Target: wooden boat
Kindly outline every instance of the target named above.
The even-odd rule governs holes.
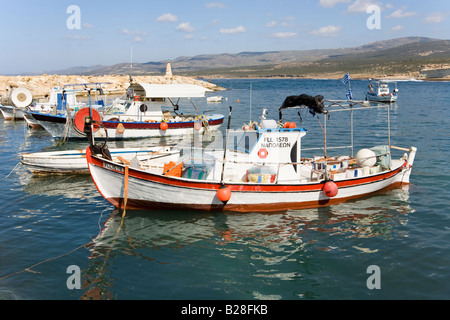
[[[395,82],[381,81],[376,81],[369,84],[369,91],[366,95],[366,100],[376,102],[384,102],[388,103],[395,102],[398,97],[398,91],[397,86]],[[393,83],[395,86],[391,93],[389,86],[390,83]]]
[[[85,150],[80,149],[78,150],[52,151],[47,152],[25,153],[21,155],[21,163],[29,169],[34,174],[81,174],[79,173],[89,174],[86,158]],[[138,160],[143,161],[150,159],[154,162],[171,154],[171,147],[169,146],[146,148],[111,149],[109,152],[114,160],[126,165],[131,165],[131,161],[134,157]]]
[[[208,89],[196,85],[184,84],[144,84],[132,83],[127,91],[127,97],[124,104],[120,99],[101,113],[89,108],[84,108],[72,113],[56,115],[25,112],[31,116],[55,138],[85,138],[83,119],[93,113],[94,120],[101,123],[102,130],[95,130],[94,137],[98,139],[126,139],[169,136],[177,136],[194,133],[193,131],[201,132],[218,130],[223,122],[223,115],[218,114],[212,115],[198,114],[188,115],[178,114],[178,102],[173,103],[171,99],[178,98],[204,98]],[[173,107],[173,112],[163,110],[161,105],[165,99],[169,100]]]
[[[408,149],[391,146],[389,137],[388,145],[362,149],[354,157],[352,154],[332,157],[326,156],[326,143],[324,157],[303,158],[301,144],[307,133],[305,129],[282,123],[281,107],[279,121],[265,119],[266,109],[258,126],[247,130],[227,130],[227,141],[237,142],[222,150],[194,149],[189,152],[181,151],[163,165],[153,166],[151,161],[140,161],[137,167],[128,166],[102,156],[100,149],[93,144],[85,151],[90,173],[100,194],[117,208],[138,209],[186,209],[212,211],[265,212],[324,206],[367,195],[389,187],[408,184],[416,151],[415,146]],[[383,105],[374,107],[364,106],[357,108],[355,101],[330,101],[330,105],[322,112],[328,115],[334,111],[353,111],[387,106]],[[391,159],[391,149],[400,149],[409,152],[397,159]]]

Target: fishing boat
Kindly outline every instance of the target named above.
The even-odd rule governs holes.
[[[50,114],[55,115],[65,113],[67,109],[80,109],[88,106],[85,102],[81,102],[77,101],[76,93],[80,91],[75,89],[76,86],[84,86],[88,84],[68,84],[63,86],[56,86],[51,88],[48,98],[48,100],[40,100],[28,106],[26,110],[41,114]],[[34,128],[42,128],[39,122],[35,120],[33,116],[28,113],[24,113],[24,117],[27,122],[29,127]],[[98,108],[97,103],[93,106]]]
[[[164,165],[152,166],[151,162],[139,161],[138,167],[131,167],[103,156],[101,150],[92,139],[86,151],[86,156],[90,173],[100,194],[115,207],[125,209],[186,209],[212,211],[267,212],[325,206],[370,194],[394,186],[408,184],[416,151],[416,147],[406,148],[392,146],[390,142],[390,126],[388,121],[389,144],[364,148],[353,155],[353,129],[352,137],[351,153],[333,157],[327,156],[327,147],[325,141],[323,148],[325,156],[306,158],[302,155],[302,141],[307,135],[307,130],[283,121],[282,114],[283,105],[279,110],[280,117],[278,121],[266,118],[267,110],[263,110],[260,123],[245,130],[230,130],[231,106],[230,110],[225,148],[219,149],[181,150],[170,157]],[[328,100],[328,105],[318,109],[309,107],[312,113],[326,113],[325,120],[332,112],[364,110],[385,107],[385,105],[370,106],[365,102]],[[393,160],[390,149],[399,149],[406,152],[401,157]],[[294,106],[301,109],[306,106]],[[350,125],[353,128],[353,116]]]
[[[388,103],[395,102],[398,97],[398,90],[396,82],[384,81],[374,81],[369,84],[369,90],[366,95],[366,100],[376,102],[384,102]],[[393,84],[395,88],[391,91],[389,84]]]
[[[127,91],[125,100],[118,98],[111,106],[106,107],[104,111],[100,112],[88,107],[80,109],[73,113],[55,115],[26,112],[39,123],[55,138],[85,138],[83,119],[93,113],[94,120],[100,123],[103,130],[95,130],[94,135],[95,139],[126,139],[183,135],[192,133],[194,130],[202,133],[206,131],[216,131],[223,122],[224,116],[219,114],[210,115],[200,114],[198,108],[192,102],[191,98],[204,98],[206,92],[210,90],[200,86],[188,84],[147,84],[131,83]],[[179,112],[179,102],[180,98],[186,98],[191,102],[196,110],[196,114],[186,115]],[[161,105],[166,103],[166,99],[172,104],[173,111],[163,110]]]
[[[86,158],[86,151],[82,149],[74,150],[54,151],[30,153],[25,153],[21,155],[21,163],[25,166],[34,174],[89,174]],[[169,156],[171,151],[171,146],[160,146],[158,147],[144,148],[110,149],[109,153],[114,160],[127,165],[132,165],[131,160],[136,159],[140,161],[145,161],[151,159],[156,162],[160,159]]]
[[[207,97],[207,102],[222,102],[223,100],[223,96],[209,96],[211,97]]]
[[[5,120],[24,120],[24,109],[29,106],[32,102],[32,97],[31,93],[28,89],[24,88],[14,88],[11,92],[7,102],[10,102],[10,105],[1,105],[0,110]]]

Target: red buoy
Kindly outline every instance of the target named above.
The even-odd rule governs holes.
[[[217,191],[217,196],[219,200],[225,203],[230,200],[231,196],[231,191],[228,186],[222,185],[221,185],[219,189]]]
[[[284,127],[285,128],[289,128],[290,124],[290,122],[285,122]]]
[[[296,126],[295,122],[291,122],[290,124],[289,122],[289,128],[294,129],[292,128],[296,128]]]
[[[161,122],[160,127],[160,129],[164,131],[168,129],[168,124],[165,122]]]
[[[330,197],[331,198],[337,195],[338,193],[338,188],[336,184],[332,181],[328,181],[324,183],[323,189],[322,189],[326,196]]]

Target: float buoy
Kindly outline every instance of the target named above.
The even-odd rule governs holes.
[[[290,124],[289,122],[289,128],[294,129],[292,128],[296,128],[296,126],[295,122],[291,122]]]
[[[202,123],[198,121],[195,121],[194,124],[194,128],[196,131],[200,131],[202,127]]]
[[[231,191],[228,186],[222,185],[221,185],[217,191],[217,195],[218,199],[224,203],[225,203],[230,200],[231,196]]]
[[[289,128],[290,126],[290,122],[285,122],[284,127],[285,128]]]
[[[168,129],[168,124],[165,122],[161,122],[160,127],[160,129],[164,131]]]
[[[116,133],[121,134],[123,134],[125,130],[125,128],[123,124],[121,123],[120,122],[116,128]]]
[[[323,189],[322,189],[326,196],[330,197],[331,198],[337,195],[338,193],[338,188],[336,184],[332,181],[328,181],[324,183]]]

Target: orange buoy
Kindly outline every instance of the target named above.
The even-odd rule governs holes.
[[[290,124],[289,122],[285,122],[285,123],[283,127],[285,128],[289,128]]]
[[[326,196],[330,197],[331,198],[337,195],[338,193],[338,188],[336,184],[332,181],[331,180],[324,183],[323,189],[322,189]]]
[[[164,131],[168,129],[168,124],[165,122],[161,122],[160,127],[160,129]]]
[[[123,134],[125,130],[125,128],[123,124],[121,123],[120,122],[116,128],[116,133],[121,134]]]
[[[231,191],[228,186],[222,185],[221,185],[217,191],[217,196],[219,199],[221,201],[225,203],[231,198]]]
[[[202,128],[202,123],[199,121],[195,121],[194,124],[194,128],[196,131],[200,131]]]
[[[291,122],[290,124],[289,122],[289,128],[292,128],[290,129],[295,128],[296,128],[296,126],[295,122]]]

